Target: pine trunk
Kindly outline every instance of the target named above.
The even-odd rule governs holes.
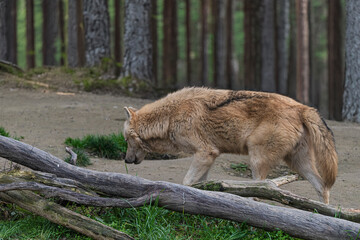
[[[42,0],[43,22],[43,32],[42,37],[43,41],[42,45],[42,49],[43,65],[48,66],[52,66],[56,65],[55,54],[56,56],[56,48],[55,44],[58,32],[58,0]]]
[[[83,15],[84,19],[85,39],[85,48],[86,66],[95,66],[100,64],[102,59],[110,57],[110,22],[107,4],[107,0],[83,0]]]
[[[163,87],[171,89],[175,89],[177,80],[177,11],[176,0],[169,1],[165,0],[164,3],[163,21],[164,23],[163,29],[164,33],[163,46]]]
[[[32,0],[26,0],[26,35],[27,43],[26,50],[27,68],[30,69],[35,67],[35,50],[34,21],[34,1]]]
[[[344,102],[342,115],[345,120],[352,121],[360,123],[360,64],[359,66],[360,58],[360,38],[358,37],[359,33],[360,19],[360,1],[356,0],[348,0],[346,3],[346,9],[347,13],[346,16],[346,20],[345,49],[346,54],[345,59],[346,68],[345,77]]]
[[[297,81],[296,88],[296,99],[305,104],[309,104],[309,71],[309,35],[308,12],[308,0],[297,0],[296,3],[296,10],[297,32],[297,56],[296,83]]]
[[[129,76],[136,79],[152,82],[154,78],[153,79],[152,43],[150,27],[151,0],[125,0],[125,23],[124,46],[124,63],[122,76],[126,77]]]
[[[342,119],[342,109],[344,85],[343,59],[342,42],[341,20],[342,18],[341,13],[342,9],[340,0],[329,0],[328,3],[328,70],[329,110],[329,118],[334,120],[341,121]]]

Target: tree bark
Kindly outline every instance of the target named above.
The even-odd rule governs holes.
[[[65,21],[64,16],[65,18],[64,8],[64,4],[63,0],[59,0],[58,9],[59,7],[59,30],[61,46],[60,47],[60,66],[64,66],[65,64],[65,55],[66,51],[65,46],[66,46],[65,37]]]
[[[149,82],[153,82],[153,71],[152,52],[153,50],[149,23],[151,11],[151,0],[125,0],[125,23],[124,46],[124,60],[122,77],[127,77],[129,76],[135,79],[144,80]]]
[[[122,239],[124,240],[133,239],[133,238],[124,233],[121,232],[80,214],[73,212],[68,209],[57,204],[56,203],[50,202],[36,194],[28,191],[8,191],[10,192],[0,193],[0,198],[8,202],[13,203],[17,205],[22,208],[34,213],[47,219],[57,224],[59,224],[83,234],[94,239]]]
[[[226,79],[226,47],[227,49],[226,42],[226,5],[228,0],[214,0],[213,8],[214,14],[214,54],[214,87],[221,88],[227,88]]]
[[[110,22],[107,4],[107,0],[83,0],[83,15],[84,19],[85,39],[85,48],[86,66],[95,66],[100,64],[102,59],[110,57]]]
[[[8,138],[0,136],[0,157],[2,157],[30,168],[54,174],[58,177],[72,179],[81,182],[84,186],[114,197],[119,197],[130,198],[129,201],[157,199],[159,205],[171,210],[193,214],[199,214],[241,222],[245,221],[250,225],[268,230],[280,229],[294,236],[309,239],[343,239],[351,237],[356,238],[360,228],[360,224],[355,223],[344,220],[298,210],[279,207],[257,202],[227,193],[205,191],[181,185],[165,182],[154,182],[138,177],[132,176],[125,174],[93,171],[73,166],[47,153],[27,144]]]
[[[1,41],[0,48],[0,59],[10,62],[17,65],[17,23],[16,18],[17,14],[16,7],[16,1],[6,0],[1,0],[0,3],[0,43]]]
[[[151,5],[152,3],[151,10],[151,18],[150,22],[151,32],[152,45],[153,49],[152,53],[153,73],[152,71],[153,78],[153,82],[155,86],[158,86],[159,82],[158,81],[158,17],[158,7],[157,0],[152,0]]]
[[[58,0],[42,0],[43,21],[42,36],[42,53],[43,65],[48,66],[55,66],[56,64],[55,53],[56,55],[56,48],[55,44],[58,32],[58,4]]]
[[[275,33],[275,14],[276,8],[275,10],[274,0],[263,0],[264,8],[264,14],[262,28],[262,47],[261,45],[262,53],[262,57],[261,90],[268,92],[276,92],[276,85],[277,87],[276,80],[277,58],[275,39],[276,34]]]
[[[200,65],[201,65],[200,75],[200,79],[201,85],[205,86],[208,85],[209,81],[208,76],[208,28],[208,20],[209,4],[208,0],[201,0],[201,44],[200,55],[201,61]]]
[[[359,32],[360,20],[360,1],[354,0],[350,0],[346,2],[346,23],[345,46],[346,53],[345,62],[346,66],[345,77],[345,84],[343,106],[342,115],[345,120],[352,121],[360,123],[360,68],[359,64],[360,60],[360,40],[358,36]]]
[[[262,37],[261,39],[262,20],[262,0],[244,0],[244,27],[245,35],[244,58],[245,69],[244,78],[244,85],[245,89],[250,90],[260,90],[261,86],[261,45]]]
[[[283,0],[281,1],[276,1],[277,13],[276,23],[277,29],[277,56],[278,62],[277,66],[278,78],[278,87],[277,89],[279,93],[284,95],[288,95],[288,52],[289,28],[290,30],[289,15],[289,8],[290,4],[289,0]]]
[[[34,33],[35,35],[34,28],[34,1],[32,0],[26,0],[26,37],[27,43],[26,48],[26,52],[27,68],[30,69],[35,67],[35,38]]]
[[[191,17],[191,13],[190,0],[185,0],[185,7],[186,11],[185,15],[186,33],[186,69],[187,85],[189,85],[190,86],[192,82],[191,75],[192,74],[191,67],[191,27],[190,29],[191,20],[190,22]]]
[[[163,21],[164,22],[163,29],[164,34],[163,45],[163,87],[171,89],[176,89],[177,79],[177,54],[178,56],[177,49],[177,1],[175,0],[168,1],[164,0]]]
[[[304,104],[309,104],[309,88],[310,84],[309,77],[309,35],[308,12],[308,0],[298,0],[296,1],[296,5],[297,37],[297,52],[296,83],[297,81],[296,88],[296,99]]]

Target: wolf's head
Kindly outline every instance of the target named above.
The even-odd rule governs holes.
[[[145,157],[146,153],[148,150],[146,144],[139,136],[135,129],[137,119],[136,112],[137,110],[133,108],[129,107],[125,107],[125,110],[127,115],[127,119],[124,124],[124,135],[125,139],[128,144],[125,160],[126,163],[133,163],[138,164],[142,162]]]

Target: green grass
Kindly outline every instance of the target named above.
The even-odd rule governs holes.
[[[241,223],[215,218],[174,212],[157,206],[156,203],[138,208],[120,209],[122,208],[109,208],[87,207],[75,205],[70,205],[69,208],[84,215],[123,232],[128,234],[136,239],[152,240],[163,239],[175,239],[179,240],[192,239],[206,240],[217,239],[224,239],[228,240],[243,239],[247,240],[254,239],[280,239],[284,240],[291,239],[295,239],[280,231],[266,232],[266,231],[248,226],[246,223]],[[28,214],[19,219],[7,221],[0,221],[0,239],[90,239],[66,228],[52,223],[45,219],[31,214]]]
[[[248,170],[249,170],[249,166],[248,165],[243,163],[238,163],[240,164],[231,164],[230,167],[235,170],[240,172],[244,172]]]
[[[127,148],[127,144],[122,133],[117,134],[103,135],[87,135],[82,138],[68,138],[65,140],[65,144],[74,148],[80,149],[84,149],[99,157],[111,159],[123,159],[124,153],[126,153]]]

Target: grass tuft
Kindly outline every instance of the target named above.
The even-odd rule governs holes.
[[[84,149],[99,157],[111,159],[123,159],[127,149],[127,144],[123,135],[120,132],[119,134],[101,135],[87,135],[82,138],[68,138],[65,140],[65,144],[72,147],[76,149]]]
[[[75,148],[71,150],[77,154],[77,156],[76,165],[79,166],[85,167],[89,165],[91,165],[91,163],[90,159],[88,155],[83,149]],[[65,162],[70,163],[71,157],[72,156],[70,156],[65,159]]]

